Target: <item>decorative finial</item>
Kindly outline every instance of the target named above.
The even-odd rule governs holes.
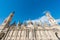
[[[16,26],[16,21],[15,21],[10,25],[12,26]]]
[[[17,26],[21,26],[21,24],[19,20]]]

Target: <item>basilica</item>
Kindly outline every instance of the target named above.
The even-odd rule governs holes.
[[[26,22],[21,24],[20,21],[16,24],[15,22],[11,24],[10,24],[14,15],[14,12],[11,12],[9,16],[6,18],[5,19],[1,25],[0,26],[0,40],[60,40],[60,26],[56,21],[51,15],[50,13],[46,12],[45,16],[46,16],[50,24],[49,25],[45,22],[43,26],[42,25],[41,21],[39,21],[38,25],[35,21],[34,24],[30,19],[29,22]]]

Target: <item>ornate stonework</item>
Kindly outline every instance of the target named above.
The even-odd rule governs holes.
[[[20,22],[18,22],[17,26],[14,21],[14,23],[10,25],[10,23],[14,14],[14,12],[12,12],[4,21],[2,24],[1,26],[0,24],[0,40],[60,40],[60,25],[58,25],[52,16],[48,13],[46,13],[46,15],[48,19],[52,26],[50,26],[45,23],[43,26],[43,28],[40,22],[39,24],[33,23],[30,21],[26,24],[20,24]]]

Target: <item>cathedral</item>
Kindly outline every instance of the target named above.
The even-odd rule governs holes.
[[[26,22],[21,24],[19,21],[18,24],[16,25],[15,21],[14,23],[10,24],[14,15],[14,12],[10,13],[10,15],[3,21],[3,23],[0,25],[0,40],[60,40],[60,26],[56,21],[51,15],[49,12],[46,12],[46,14],[45,15],[47,18],[50,24],[49,25],[46,22],[44,24],[43,23],[41,23],[41,21],[39,21],[39,23],[37,24],[36,22],[34,23],[30,19],[29,22]],[[43,25],[42,24],[43,24]]]

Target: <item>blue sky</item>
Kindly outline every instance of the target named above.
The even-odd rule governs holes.
[[[52,16],[56,19],[60,19],[60,0],[0,0],[0,25],[4,20],[10,13],[10,12],[15,11],[15,12],[12,22],[14,21],[18,22],[20,19],[20,22],[24,22],[23,21],[31,19],[31,20],[36,19],[44,15],[44,13],[43,12],[47,10],[50,11]]]

